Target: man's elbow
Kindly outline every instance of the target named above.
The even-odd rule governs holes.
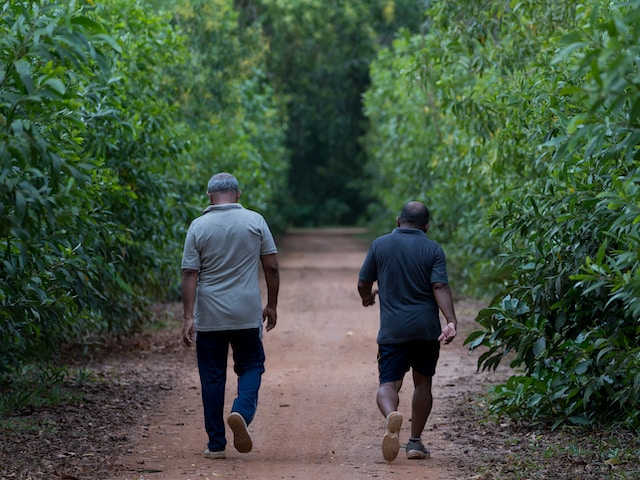
[[[192,279],[198,275],[198,271],[197,270],[187,269],[182,269],[182,277],[183,281],[185,281],[189,279]]]
[[[266,275],[275,277],[279,277],[279,266],[277,262],[271,262],[263,266],[263,270],[264,269]]]

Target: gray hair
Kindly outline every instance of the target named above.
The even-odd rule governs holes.
[[[211,177],[208,183],[208,193],[223,192],[232,191],[239,192],[239,184],[236,178],[232,175],[228,173],[222,172],[216,174]]]

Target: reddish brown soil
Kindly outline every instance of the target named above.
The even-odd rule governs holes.
[[[424,438],[433,457],[425,461],[408,460],[402,452],[392,464],[386,464],[381,455],[380,442],[383,431],[383,419],[374,402],[377,385],[376,342],[378,307],[363,309],[356,291],[357,274],[369,242],[356,239],[354,230],[294,232],[280,242],[281,290],[278,327],[264,335],[267,361],[258,413],[250,428],[254,441],[254,451],[241,455],[229,444],[226,460],[210,460],[203,457],[206,441],[201,412],[200,390],[193,350],[185,350],[176,368],[182,369],[182,377],[160,409],[149,413],[144,420],[143,435],[132,445],[131,453],[121,458],[122,468],[113,479],[170,479],[223,478],[298,479],[431,478],[443,480],[467,477],[456,467],[459,448],[450,441],[456,434],[452,429],[459,413],[456,406],[463,397],[480,390],[485,378],[475,373],[476,360],[462,346],[462,334],[454,343],[443,348],[437,376],[434,382],[435,404]],[[405,418],[401,439],[403,445],[408,437],[411,386],[408,382],[401,394],[401,410]],[[463,332],[468,329],[478,308],[476,304],[462,302],[457,305]],[[234,396],[235,378],[230,370],[227,397],[228,404]]]
[[[460,325],[458,339],[443,348],[434,384],[434,407],[423,437],[432,454],[431,460],[407,460],[403,452],[389,465],[382,458],[380,445],[384,421],[374,402],[377,387],[376,342],[378,307],[363,308],[356,291],[357,274],[368,245],[357,230],[296,231],[280,240],[281,289],[278,326],[264,335],[267,362],[258,412],[250,428],[255,449],[246,455],[235,452],[230,441],[226,460],[208,460],[203,455],[206,444],[194,348],[188,349],[180,344],[181,305],[173,304],[159,308],[159,316],[168,315],[170,329],[140,337],[87,366],[92,371],[95,382],[82,384],[83,401],[21,413],[30,417],[36,427],[29,431],[0,427],[0,478],[34,479],[55,478],[67,479],[156,480],[235,478],[270,479],[350,479],[387,478],[448,480],[489,477],[476,475],[473,458],[477,450],[490,450],[500,434],[496,425],[474,425],[472,418],[487,384],[493,382],[493,375],[476,373],[477,354],[469,354],[462,341],[473,328],[473,319],[481,305],[470,301],[455,302]],[[410,420],[410,375],[401,393],[400,411],[404,414],[401,445],[408,439]],[[230,369],[227,398],[229,404],[234,396],[235,377]]]

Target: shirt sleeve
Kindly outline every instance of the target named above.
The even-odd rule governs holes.
[[[261,220],[261,227],[262,235],[261,248],[260,255],[267,255],[277,253],[277,247],[272,233],[266,221],[263,217]]]
[[[199,253],[196,247],[195,237],[190,227],[187,233],[184,245],[183,252],[181,267],[182,269],[195,270],[199,271],[201,266],[200,257]]]
[[[373,282],[377,281],[377,267],[375,259],[374,251],[373,250],[373,246],[369,248],[369,249],[359,273],[359,278],[366,282]]]
[[[431,283],[448,283],[448,278],[446,264],[446,258],[444,252],[442,248],[438,247],[435,253],[435,257],[430,279]]]

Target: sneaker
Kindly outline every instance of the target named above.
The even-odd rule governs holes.
[[[430,454],[430,451],[426,449],[424,445],[421,440],[412,440],[410,439],[406,446],[406,454],[408,459],[422,459],[429,458]]]
[[[242,415],[236,412],[232,412],[228,417],[227,422],[234,435],[234,446],[238,452],[247,453],[252,450],[252,440],[248,431],[248,427],[245,420]]]
[[[224,450],[220,451],[211,451],[207,448],[204,452],[204,456],[207,458],[212,459],[225,459],[226,457],[225,452]]]
[[[389,414],[386,418],[385,425],[385,431],[382,442],[382,451],[384,459],[388,462],[394,461],[400,449],[399,434],[402,423],[402,416],[399,412],[395,411]]]

